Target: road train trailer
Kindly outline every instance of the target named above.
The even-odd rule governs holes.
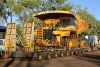
[[[29,21],[25,23],[24,22],[23,29],[24,27],[23,34],[23,38],[22,45],[24,49],[25,55],[28,57],[32,57],[39,60],[44,59],[49,59],[53,57],[55,58],[60,57],[67,56],[65,55],[82,54],[84,52],[83,49],[86,48],[86,45],[83,39],[83,36],[80,34],[89,28],[89,26],[84,20],[80,18],[74,13],[67,11],[44,11],[46,12],[42,12],[34,14],[33,13],[33,17],[36,17],[41,20],[42,23],[40,24],[43,26],[41,26],[36,29],[34,29],[34,23],[36,22],[32,21]],[[9,33],[9,35],[6,31],[5,43],[4,45],[5,47],[5,55],[9,55],[10,53],[10,56],[12,52],[16,52],[16,25],[12,24],[11,23],[11,28],[7,28],[9,31],[9,29],[13,31],[14,32]],[[8,38],[7,40],[7,35],[8,36],[11,36],[9,37]],[[12,29],[13,28],[15,29]]]

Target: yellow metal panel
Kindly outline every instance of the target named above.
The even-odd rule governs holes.
[[[71,40],[69,42],[69,48],[72,48],[73,46],[73,44]]]
[[[60,31],[53,31],[54,36],[55,35],[59,35],[60,33]]]
[[[24,38],[24,42],[23,40],[24,44],[23,46],[27,48],[33,47],[32,46],[33,34],[33,30],[32,32],[33,28],[33,23],[27,22],[25,23],[24,24],[24,34],[23,32]]]
[[[79,34],[87,29],[88,29],[89,26],[87,25],[89,24],[84,21],[85,20],[79,19],[81,21],[77,21],[75,22],[76,24],[76,30],[77,34]]]
[[[46,11],[34,14],[33,15],[34,17],[41,18],[39,17],[47,14],[48,14],[48,18],[49,16],[53,16],[51,15],[55,13],[56,14],[61,14],[58,16],[63,16],[63,14],[65,14],[67,18],[68,15],[70,15],[74,16],[77,21],[79,18],[75,13],[67,11],[55,10],[57,11]],[[51,17],[51,19],[52,19],[52,18]]]
[[[57,41],[60,42],[60,36],[55,36],[57,37]]]
[[[55,10],[57,11],[46,11],[38,13],[33,14],[33,16],[44,15],[44,14],[53,13],[60,13],[71,14],[75,14],[72,12],[59,10]]]
[[[70,36],[70,31],[61,31],[60,34],[60,36]]]
[[[57,24],[58,21],[59,23],[59,19],[48,19],[44,21],[46,25],[53,24]]]
[[[64,36],[70,36],[70,32],[72,31],[53,31],[54,36],[55,35]]]
[[[7,27],[5,38],[5,44],[4,45],[5,49],[8,48],[14,48],[16,45],[16,24],[14,23],[9,23],[8,22]]]

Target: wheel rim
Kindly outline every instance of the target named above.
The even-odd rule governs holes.
[[[39,54],[39,60],[43,59],[42,58],[41,54],[40,56]]]
[[[68,51],[67,53],[67,57],[69,55]]]
[[[50,53],[48,56],[48,59],[52,58],[51,57]]]
[[[55,58],[57,58],[57,56],[59,55],[55,54]]]
[[[61,57],[63,57],[63,53],[61,53]]]
[[[71,52],[71,56],[72,55],[75,53]]]

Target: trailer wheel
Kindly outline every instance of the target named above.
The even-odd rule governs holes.
[[[42,60],[42,55],[39,55],[38,58],[38,60]]]
[[[74,54],[73,50],[72,52],[71,50],[70,55],[73,56]]]
[[[69,52],[66,52],[66,56],[69,56]]]
[[[41,60],[43,59],[43,54],[41,53],[37,53],[37,58],[36,59],[40,61]]]
[[[78,53],[80,52],[76,51],[75,50],[74,55],[78,55]]]
[[[60,55],[62,58],[64,55],[62,51]]]
[[[54,58],[57,58],[58,56],[58,54],[56,52],[54,55]]]
[[[84,52],[85,51],[81,50],[81,54],[84,54]]]
[[[83,54],[83,50],[79,50],[79,54]]]
[[[68,55],[67,54],[65,50],[64,52],[64,56]]]
[[[48,54],[47,57],[47,59],[50,59],[51,58],[51,54]]]

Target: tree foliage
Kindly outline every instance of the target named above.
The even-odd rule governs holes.
[[[47,0],[46,2],[42,2],[40,10],[41,9],[42,11],[51,10],[66,10],[71,11],[73,7],[71,3],[64,3],[68,0]]]
[[[23,33],[23,27],[19,24],[17,24],[17,28],[16,26],[17,30],[16,28],[18,35],[22,36],[23,35],[22,31]]]
[[[11,23],[14,15],[15,16],[19,18],[18,21],[19,22],[24,23],[24,22],[29,20],[33,20],[35,21],[35,25],[36,27],[40,26],[40,22],[42,22],[36,18],[32,17],[32,14],[38,12],[42,11],[57,10],[73,11],[74,7],[72,4],[67,2],[67,0],[0,0],[0,20],[4,20],[2,22],[4,21],[7,22],[8,17],[11,17]],[[76,13],[88,23],[92,26],[91,27],[86,33],[91,34],[95,34],[99,36],[100,36],[99,34],[100,26],[99,28],[100,24],[100,21],[96,20],[96,18],[92,15],[89,13],[87,9],[81,9],[79,5],[76,10]],[[19,33],[21,32],[19,31],[18,31]]]

